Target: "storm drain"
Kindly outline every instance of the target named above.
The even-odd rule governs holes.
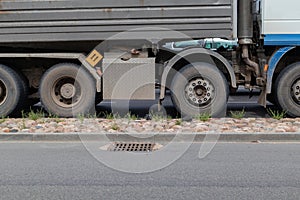
[[[118,151],[137,152],[148,152],[157,150],[161,148],[163,146],[161,145],[156,143],[152,143],[130,142],[114,142],[102,147],[101,148],[101,149],[109,151]]]

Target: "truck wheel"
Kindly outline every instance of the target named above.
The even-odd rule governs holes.
[[[300,62],[298,62],[290,65],[281,72],[276,80],[275,85],[276,90],[275,92],[275,96],[277,103],[281,108],[282,110],[286,111],[289,116],[294,117],[299,117],[300,115]]]
[[[95,111],[95,93],[96,95],[95,85],[94,81],[91,75],[85,70],[81,68],[77,65],[69,63],[65,63],[61,64],[57,64],[46,71],[42,78],[40,88],[39,90],[41,103],[49,113],[57,115],[63,117],[75,117],[79,115],[93,114]]]
[[[199,62],[188,65],[183,68],[175,75],[171,84],[171,94],[172,100],[177,110],[181,113],[182,117],[190,116],[193,117],[202,113],[206,113],[211,114],[212,117],[222,117],[226,115],[226,109],[229,91],[228,86],[225,80],[226,80],[224,76],[217,67],[207,63],[203,63]]]
[[[4,65],[0,65],[0,116],[3,117],[8,115],[15,114],[22,107],[22,103],[21,98],[25,98],[26,94],[25,87],[23,86],[24,84],[21,78],[16,71]]]

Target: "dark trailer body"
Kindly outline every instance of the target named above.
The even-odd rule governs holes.
[[[199,1],[191,0],[182,1],[176,0],[62,0],[58,1],[52,0],[37,0],[33,1],[27,0],[1,0],[0,5],[1,10],[0,17],[0,44],[4,43],[41,42],[92,41],[102,41],[120,32],[143,27],[160,27],[181,32],[192,38],[219,37],[232,39],[233,35],[233,9],[231,0],[203,0]]]

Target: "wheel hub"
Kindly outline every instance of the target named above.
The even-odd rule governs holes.
[[[69,108],[73,106],[78,102],[81,97],[81,89],[77,87],[76,88],[75,80],[71,77],[62,77],[55,82],[52,87],[51,95],[56,104],[62,107]]]
[[[4,102],[5,102],[7,96],[7,92],[5,84],[0,80],[0,105]]]
[[[293,85],[292,89],[293,95],[297,101],[300,101],[300,80],[299,80]]]
[[[189,101],[195,105],[201,105],[209,103],[213,95],[214,89],[210,82],[207,80],[205,80],[198,78],[197,79],[191,80],[186,87],[186,94]]]
[[[73,84],[69,83],[67,83],[63,85],[62,86],[60,89],[61,96],[66,99],[70,99],[73,98],[76,93],[76,89]]]

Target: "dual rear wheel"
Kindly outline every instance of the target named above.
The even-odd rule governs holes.
[[[25,80],[23,79],[19,73],[18,73],[13,69],[7,66],[0,64],[0,117],[8,116],[10,115],[14,116],[18,114],[22,108],[26,100],[27,96],[27,89]]]
[[[67,63],[63,63],[54,66],[47,70],[45,74],[43,75],[39,89],[41,103],[48,112],[62,117],[74,117],[81,115],[93,114],[95,111],[95,99],[96,95],[95,86],[95,82],[93,78],[86,70],[75,64]],[[27,96],[28,96],[28,84],[25,77],[13,69],[4,65],[0,65],[0,117],[9,116],[18,116],[29,104]]]
[[[93,78],[86,70],[75,64],[67,63],[61,63],[63,64],[58,64],[52,67],[46,71],[42,78],[39,90],[41,103],[49,113],[54,114],[58,116],[65,117],[75,117],[79,115],[83,115],[92,114],[95,112],[95,97],[96,93],[95,88],[95,82]]]

